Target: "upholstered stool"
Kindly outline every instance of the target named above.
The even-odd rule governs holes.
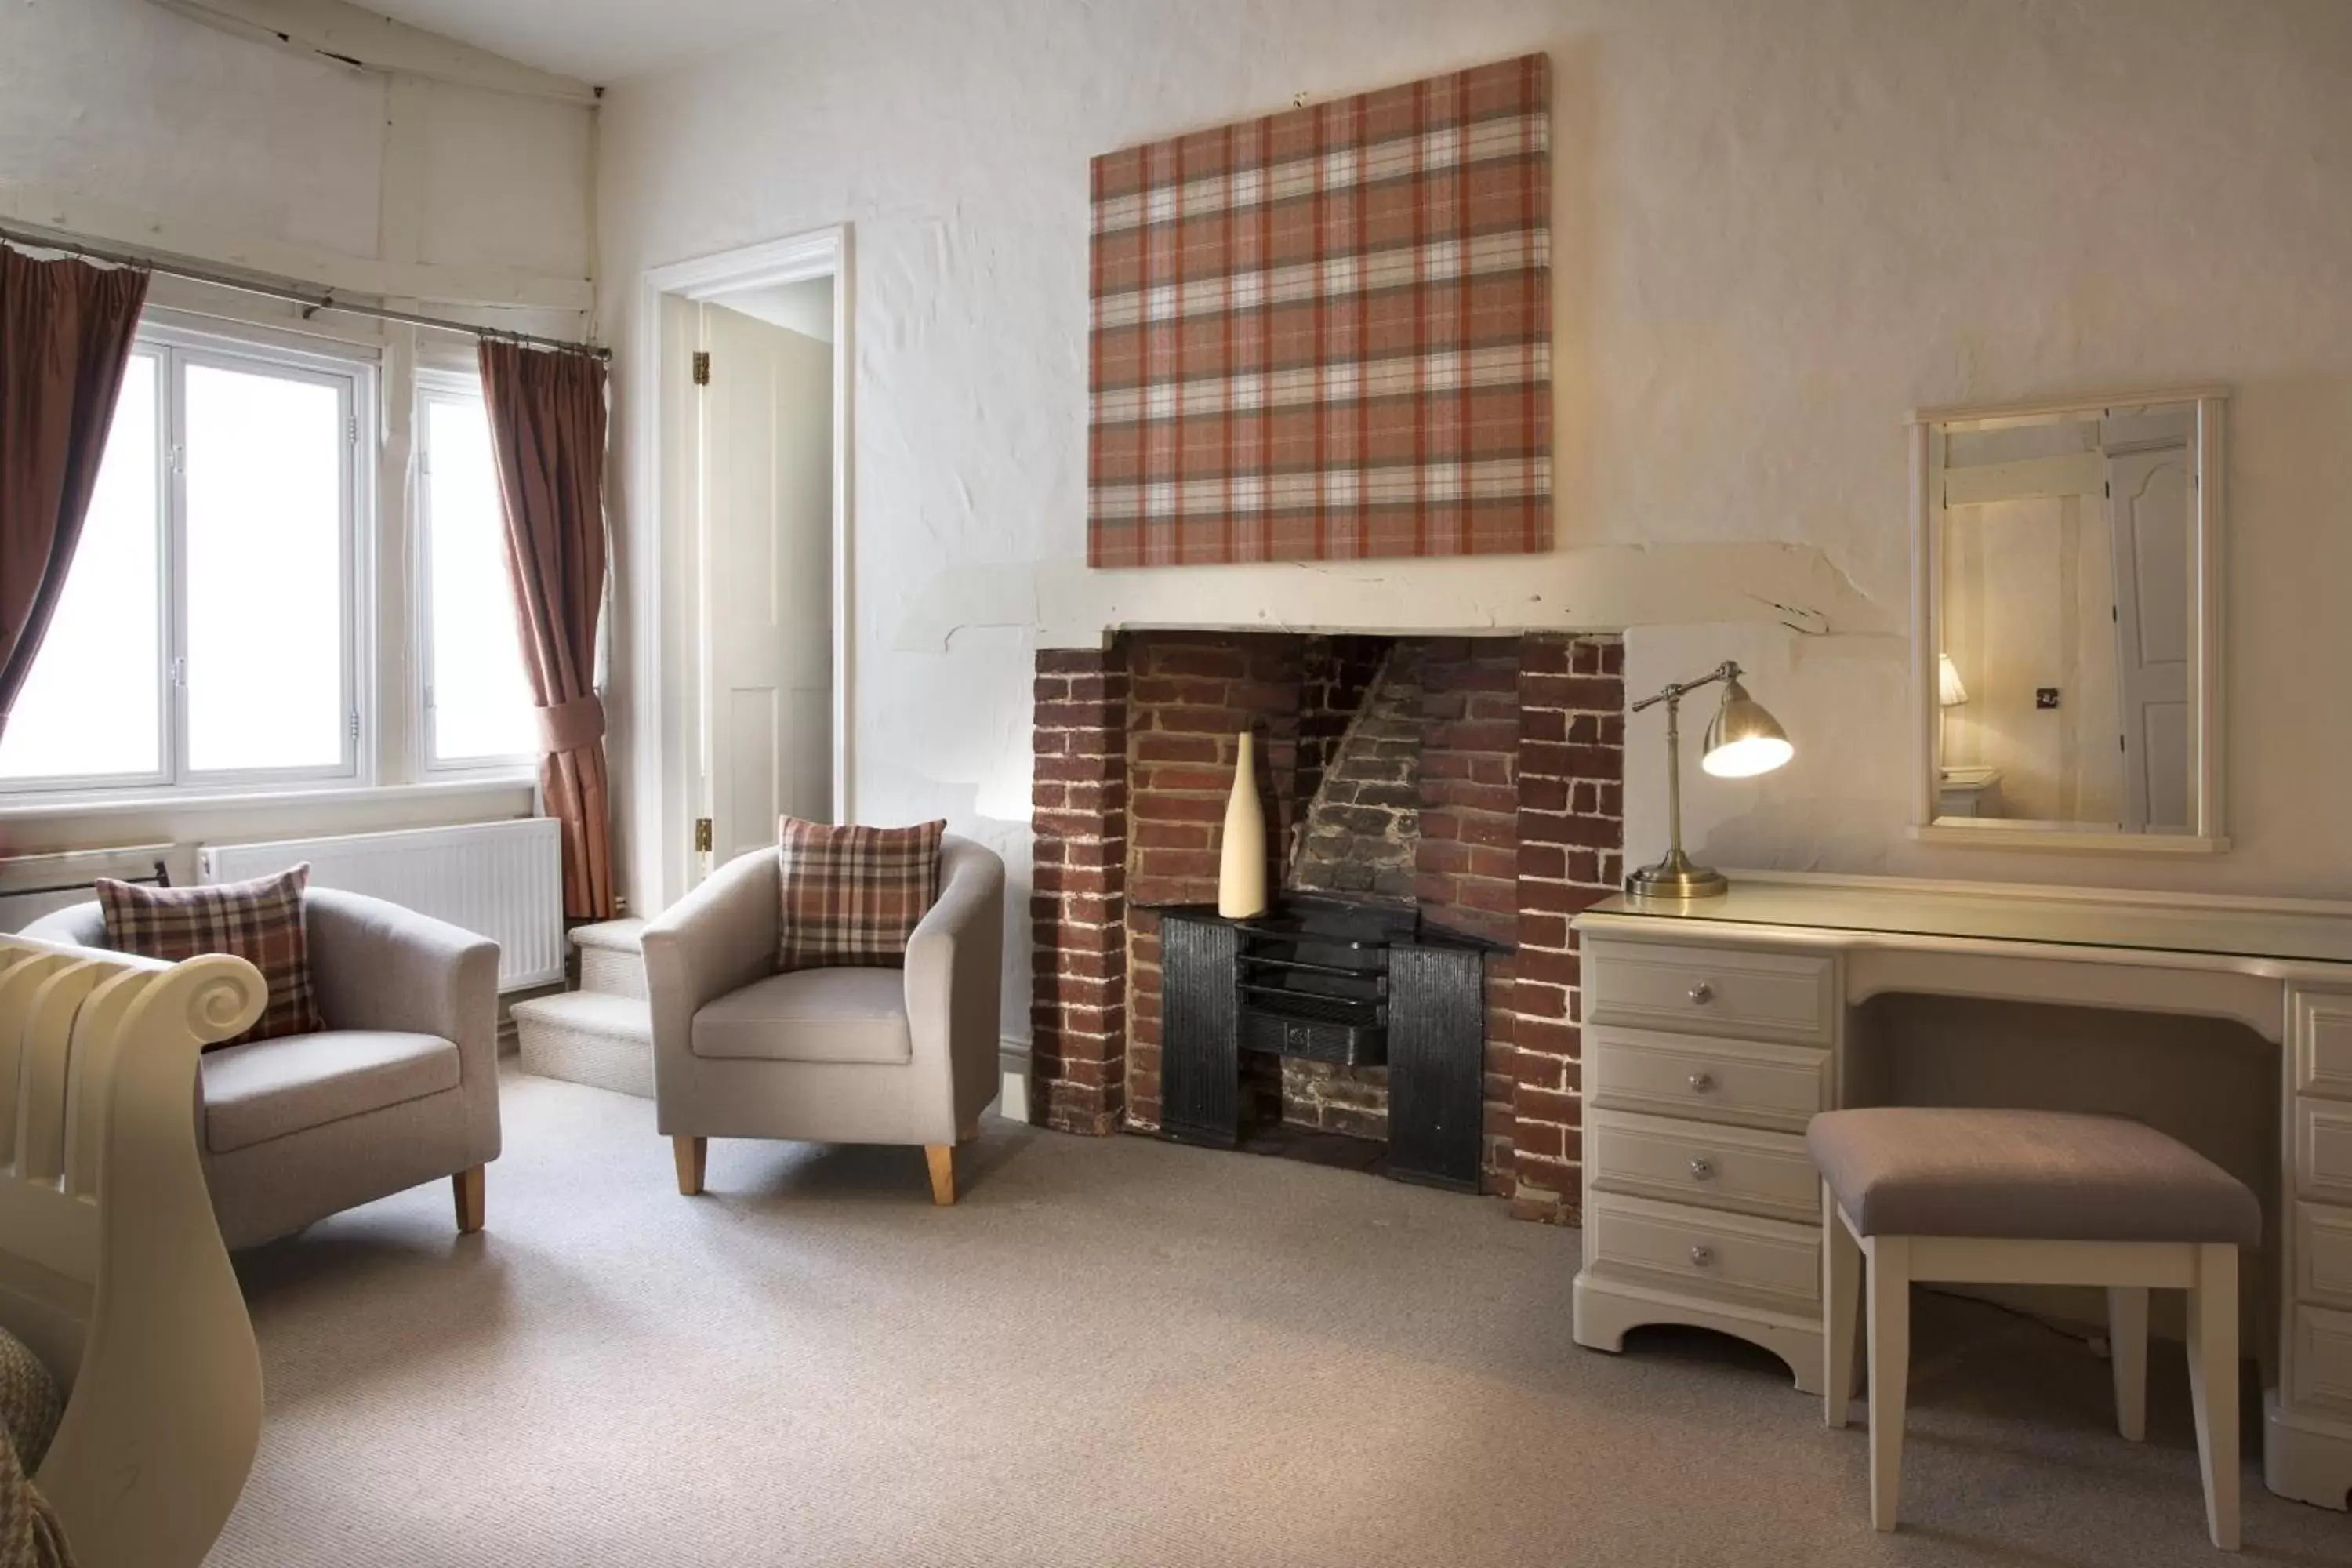
[[[2236,1551],[2240,1533],[2238,1249],[2260,1245],[2263,1216],[2252,1193],[2223,1170],[2177,1142],[2137,1122],[2105,1117],[2019,1110],[1892,1108],[1829,1111],[1811,1120],[1807,1146],[1823,1178],[1825,1415],[1831,1427],[1845,1426],[1856,1361],[1857,1301],[1866,1289],[1873,1524],[1884,1531],[1895,1528],[1909,1352],[1909,1285],[1914,1281],[2106,1286],[2118,1425],[2127,1440],[2143,1437],[2149,1288],[2187,1290],[2189,1370],[2210,1532],[2215,1546]]]

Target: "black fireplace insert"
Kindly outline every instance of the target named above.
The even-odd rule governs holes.
[[[1475,1192],[1481,1164],[1486,957],[1504,946],[1425,922],[1412,904],[1293,893],[1256,918],[1234,920],[1199,904],[1160,907],[1163,1005],[1161,1058],[1162,1134],[1175,1141],[1231,1148],[1249,1134],[1242,1087],[1242,1052],[1258,1052],[1350,1067],[1385,1067],[1389,1071],[1388,1174],[1401,1180]]]

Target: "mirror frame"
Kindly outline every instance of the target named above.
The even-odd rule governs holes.
[[[1928,843],[2005,849],[2042,849],[2172,855],[2226,851],[2223,624],[2224,415],[2231,390],[2218,385],[2140,392],[1916,409],[1909,416],[1913,550],[1911,678],[1914,725],[1913,838]],[[1946,426],[1956,423],[2067,415],[2161,404],[2189,404],[2195,407],[2190,552],[2191,595],[2195,616],[2190,683],[2197,699],[2191,742],[2191,768],[2196,783],[2196,816],[2190,833],[2095,832],[2044,822],[1937,817],[1939,721],[1937,662],[1942,582],[1937,527],[1942,510],[1931,479],[1941,469]]]

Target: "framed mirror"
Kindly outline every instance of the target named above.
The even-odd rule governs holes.
[[[1914,836],[1930,841],[2021,847],[2192,853],[2224,850],[2221,582],[2224,388],[1920,410],[1910,420],[1916,541],[1912,666],[1918,754]]]

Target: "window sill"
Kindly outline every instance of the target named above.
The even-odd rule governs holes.
[[[270,790],[170,791],[127,794],[0,797],[0,823],[58,818],[152,815],[160,813],[280,810],[289,806],[340,804],[362,805],[455,798],[487,794],[536,791],[536,770],[515,770],[421,783],[393,785],[304,785]]]

